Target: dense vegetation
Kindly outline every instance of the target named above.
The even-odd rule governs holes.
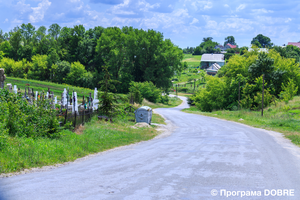
[[[209,111],[221,109],[236,110],[238,106],[239,82],[240,84],[240,103],[243,108],[255,110],[261,108],[262,94],[263,74],[265,75],[264,82],[264,106],[268,106],[272,103],[276,103],[277,99],[282,99],[286,101],[290,100],[298,91],[298,86],[300,83],[300,77],[299,64],[292,58],[286,58],[281,56],[278,52],[272,49],[267,53],[260,53],[255,50],[250,52],[246,52],[242,55],[235,55],[231,57],[226,65],[219,70],[218,77],[206,76],[206,88],[202,88],[198,92],[192,99],[196,102],[196,106],[203,111]]]
[[[102,66],[108,66],[108,70],[112,75],[112,79],[122,83],[116,85],[118,93],[127,93],[131,81],[140,82],[149,81],[153,82],[156,86],[165,90],[171,86],[170,78],[172,77],[175,71],[182,71],[181,62],[183,55],[182,51],[168,39],[164,39],[162,33],[152,30],[135,29],[131,27],[123,27],[122,29],[115,27],[104,28],[98,27],[86,30],[82,25],[77,25],[72,28],[65,27],[61,28],[58,24],[51,25],[48,30],[43,25],[37,29],[30,24],[23,24],[9,32],[4,34],[0,31],[0,68],[4,68],[7,76],[63,83],[87,88],[100,87],[100,82],[103,78]]]

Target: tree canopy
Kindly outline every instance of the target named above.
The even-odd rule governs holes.
[[[258,34],[257,36],[252,39],[251,44],[253,44],[260,48],[268,48],[273,46],[273,43],[271,43],[271,39],[268,37],[261,34]]]
[[[52,81],[60,83],[66,83],[84,87],[100,87],[99,83],[103,78],[102,66],[108,66],[107,70],[112,74],[112,79],[122,83],[115,85],[119,92],[128,93],[129,84],[133,81],[139,82],[152,81],[158,88],[168,89],[171,85],[170,79],[174,74],[174,72],[180,72],[184,67],[181,63],[183,56],[182,50],[176,46],[168,39],[164,39],[163,34],[154,30],[148,30],[136,29],[132,27],[122,27],[124,28],[112,27],[104,28],[99,26],[86,30],[83,25],[76,25],[72,28],[68,27],[61,27],[57,24],[53,24],[49,26],[48,30],[43,25],[36,29],[32,24],[28,23],[15,28],[9,32],[10,38],[7,42],[2,31],[0,34],[0,50],[4,55],[3,62],[12,63],[11,65],[0,64],[5,68],[8,76],[13,76]],[[18,69],[19,73],[12,73]]]

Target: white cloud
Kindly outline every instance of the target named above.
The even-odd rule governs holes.
[[[9,21],[7,17],[4,22],[5,23],[7,23]]]
[[[212,2],[210,1],[189,0],[185,0],[184,2],[184,6],[191,6],[194,10],[198,11],[199,10],[207,10],[212,8],[213,6]]]
[[[229,8],[229,5],[228,4],[224,4],[224,8],[225,7]]]
[[[238,12],[242,10],[245,9],[246,5],[247,4],[242,4],[240,5],[236,8],[237,13]]]
[[[253,12],[256,14],[261,14],[271,13],[275,12],[271,10],[267,10],[263,8],[261,9],[252,9],[252,13]]]
[[[26,0],[20,0],[15,6],[16,10],[17,8],[18,13],[22,15],[26,13],[31,11],[30,4],[26,4],[25,1]]]
[[[43,20],[44,18],[45,13],[50,6],[51,4],[52,3],[47,0],[42,0],[42,2],[38,4],[38,7],[32,7],[30,8],[34,11],[33,12],[29,17],[30,22],[35,23]]]
[[[195,18],[193,18],[193,20],[190,24],[190,25],[195,24],[199,22],[199,20]]]
[[[285,23],[287,23],[293,20],[291,18],[287,18],[285,21]]]

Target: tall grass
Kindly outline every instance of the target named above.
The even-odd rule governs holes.
[[[116,118],[113,123],[98,120],[97,118],[93,118],[85,127],[83,131],[78,134],[66,130],[62,132],[63,136],[57,139],[41,138],[31,139],[33,138],[27,138],[9,137],[8,140],[9,145],[0,152],[0,173],[16,172],[25,169],[50,165],[71,161],[89,154],[104,151],[116,147],[151,139],[157,135],[157,131],[153,128],[142,128],[134,129],[130,127],[136,123],[129,121],[129,117],[124,115]]]

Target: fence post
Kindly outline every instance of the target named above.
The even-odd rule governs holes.
[[[264,102],[264,80],[265,74],[263,74],[263,79],[262,92],[262,105],[261,116],[263,116]]]
[[[82,125],[84,125],[84,121],[85,107],[85,100],[83,95],[83,104],[82,117]]]

